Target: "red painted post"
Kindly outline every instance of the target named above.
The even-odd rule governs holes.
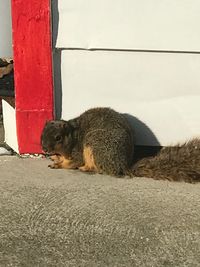
[[[53,84],[52,67],[51,24],[50,13],[51,15],[50,0],[12,0],[12,16],[13,38],[14,63],[15,77],[16,114],[17,129],[19,153],[41,153],[40,140],[41,132],[45,121],[53,118],[54,109],[53,100]]]

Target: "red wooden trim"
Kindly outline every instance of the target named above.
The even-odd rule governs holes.
[[[50,11],[50,0],[12,0],[12,13],[13,35],[14,64],[15,76],[16,115],[19,153],[41,153],[40,142],[40,135],[45,121],[53,118],[54,111],[53,102],[53,88],[52,65],[51,28]]]

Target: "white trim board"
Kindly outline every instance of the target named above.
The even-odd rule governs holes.
[[[16,125],[16,118],[15,109],[5,101],[3,99],[2,101],[3,117],[3,121],[5,133],[5,141],[15,152],[19,153],[18,146],[17,134]]]

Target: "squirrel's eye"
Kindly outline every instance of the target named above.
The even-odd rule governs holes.
[[[62,137],[59,135],[58,134],[55,138],[56,141],[61,141]]]

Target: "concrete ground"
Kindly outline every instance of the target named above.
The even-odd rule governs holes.
[[[16,156],[0,156],[0,266],[67,266],[95,266],[127,267],[131,266],[146,267],[169,267],[187,267],[200,266],[200,184],[191,184],[162,181],[155,181],[147,178],[119,179],[102,175],[90,175],[71,170],[53,170],[48,168],[49,160],[42,158],[20,158]]]

